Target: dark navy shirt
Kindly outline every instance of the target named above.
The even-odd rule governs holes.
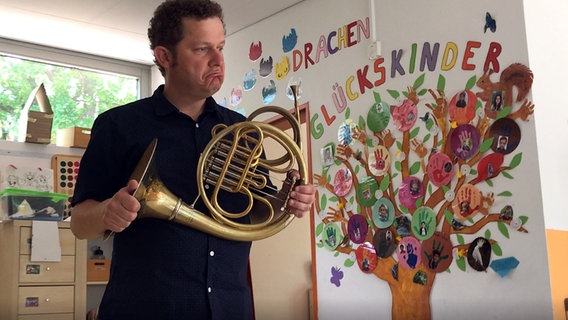
[[[99,308],[100,320],[114,319],[252,319],[252,304],[250,288],[247,279],[250,242],[231,241],[218,238],[197,230],[172,222],[150,218],[136,219],[127,229],[114,235],[113,250],[109,281]],[[162,85],[151,97],[109,110],[98,117],[93,126],[90,141],[82,159],[73,198],[73,205],[88,199],[103,201],[113,196],[116,191],[125,186],[136,165],[152,139],[158,139],[155,156],[156,170],[167,189],[187,203],[193,203],[198,193],[196,181],[196,168],[200,154],[210,140],[212,127],[218,123],[231,124],[245,120],[244,116],[220,106],[211,98],[207,99],[204,113],[196,121],[182,113],[164,98]],[[223,208],[238,208],[243,202],[240,195],[222,196]],[[202,201],[198,201],[195,207],[202,213],[209,214]]]

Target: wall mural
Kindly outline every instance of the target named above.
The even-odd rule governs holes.
[[[341,80],[332,81],[330,100],[334,103],[331,108],[323,104],[313,109],[310,121],[311,139],[324,147],[313,151],[313,183],[318,187],[315,208],[314,250],[332,251],[338,263],[317,272],[328,272],[330,284],[339,288],[346,280],[346,269],[356,268],[387,283],[392,295],[392,319],[431,319],[430,295],[437,276],[456,276],[456,269],[462,272],[494,272],[503,278],[521,262],[504,252],[496,237],[509,239],[511,233],[528,233],[528,215],[515,205],[515,195],[507,188],[521,172],[516,170],[523,160],[523,153],[517,150],[523,141],[519,124],[531,120],[535,105],[528,99],[533,79],[532,71],[521,62],[502,66],[500,54],[503,50],[499,42],[470,40],[460,47],[455,42],[426,42],[391,51],[388,63],[383,56],[368,63]],[[302,82],[294,73],[304,73],[334,55],[362,43],[370,37],[369,18],[353,21],[320,36],[318,40],[298,44],[301,33],[294,28],[282,36],[282,44],[277,53],[269,53],[260,40],[251,43],[248,54],[250,69],[244,73],[241,85],[231,90],[231,106],[238,111],[245,91],[261,96],[264,104],[270,104],[280,91],[292,99],[288,86]],[[483,12],[479,25],[480,36],[497,32],[497,22],[491,14]],[[387,89],[388,79],[417,74],[405,87]],[[472,75],[463,83],[448,83],[446,77],[454,72]],[[472,64],[474,55],[486,57],[480,65]],[[263,77],[265,86],[257,88]],[[435,87],[424,85],[437,82]]]
[[[401,91],[389,90],[390,100],[403,100],[398,104],[390,104],[375,91],[375,101],[366,115],[351,120],[349,107],[344,113],[346,118],[339,127],[336,141],[330,141],[321,151],[322,171],[314,176],[318,189],[316,209],[322,221],[316,227],[316,246],[322,250],[330,250],[346,257],[343,266],[333,266],[330,271],[330,282],[341,287],[342,267],[355,267],[387,282],[391,290],[393,319],[430,319],[430,295],[437,273],[446,273],[454,260],[461,271],[471,268],[478,271],[485,271],[489,268],[503,276],[520,264],[516,257],[506,257],[491,233],[498,232],[509,239],[509,232],[527,232],[528,217],[508,204],[501,207],[494,207],[495,198],[512,198],[513,194],[508,190],[481,191],[477,186],[484,184],[491,188],[495,179],[514,180],[515,168],[522,162],[522,153],[514,153],[521,141],[521,133],[516,121],[528,121],[534,110],[534,105],[525,98],[532,84],[533,73],[523,64],[512,64],[495,76],[491,70],[471,78],[459,92],[446,92],[446,79],[439,74],[437,88],[423,88],[425,74],[420,75],[409,87]],[[390,130],[401,130],[403,138],[397,141]],[[467,242],[464,235],[476,235],[475,239]]]

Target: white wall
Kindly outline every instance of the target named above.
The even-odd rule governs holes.
[[[524,2],[530,65],[535,74],[535,81],[533,87],[533,96],[536,106],[535,112],[538,147],[546,228],[560,230],[568,230],[568,216],[566,212],[566,183],[568,176],[566,161],[568,157],[568,144],[566,138],[568,134],[568,109],[564,102],[566,93],[566,84],[564,78],[568,72],[568,65],[565,60],[568,55],[568,43],[565,39],[568,31],[568,20],[565,15],[568,10],[568,1],[546,0],[538,1],[526,0]]]

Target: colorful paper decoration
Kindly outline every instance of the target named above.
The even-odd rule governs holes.
[[[515,269],[516,269],[520,262],[514,257],[506,257],[508,258],[497,259],[492,261],[490,265],[491,269],[495,271],[499,276],[504,277],[510,272]]]
[[[428,162],[427,169],[427,173],[430,180],[434,185],[438,187],[448,184],[454,176],[455,172],[453,163],[449,156],[444,153],[433,153]]]
[[[456,219],[460,222],[462,222],[469,217],[473,217],[479,210],[481,203],[481,198],[482,194],[476,186],[469,184],[465,184],[460,187],[454,200],[452,203],[452,210]]]
[[[379,258],[387,258],[391,256],[394,252],[396,247],[395,231],[392,227],[385,229],[379,229],[375,234],[373,238],[373,244],[376,250],[376,253]]]
[[[464,160],[468,160],[479,151],[480,137],[478,130],[473,126],[469,124],[464,124],[456,127],[451,134],[450,141],[452,150],[455,156]]]
[[[387,148],[380,145],[374,148],[368,157],[368,168],[372,174],[378,176],[382,176],[389,171],[391,162],[391,157]]]
[[[477,98],[475,95],[475,93],[469,90],[463,90],[454,95],[449,104],[448,108],[448,112],[450,121],[455,122],[459,125],[469,124],[474,118],[476,114],[475,109],[477,102]]]
[[[384,197],[377,200],[377,202],[373,205],[372,212],[373,223],[379,228],[386,228],[392,225],[394,221],[395,217],[395,210],[394,206],[391,201],[387,198]]]
[[[366,238],[369,228],[369,226],[366,220],[363,216],[359,214],[354,214],[356,215],[351,216],[348,222],[347,230],[349,238],[352,242],[356,244],[360,244],[364,242]]]
[[[376,102],[370,109],[367,115],[367,124],[370,130],[374,132],[380,132],[387,128],[391,118],[390,113],[390,108],[388,104],[384,102]]]
[[[402,183],[399,189],[399,193],[398,195],[400,203],[407,208],[412,210],[416,208],[416,202],[419,198],[424,196],[424,188],[421,180],[416,177],[407,177]]]
[[[494,139],[493,143],[491,147],[493,151],[504,154],[508,154],[514,151],[518,146],[520,142],[521,138],[521,134],[520,129],[517,123],[513,120],[509,118],[503,118],[494,122],[491,126],[489,130],[489,135]]]
[[[376,181],[374,178],[367,176],[360,180],[357,189],[357,197],[361,205],[369,207],[373,206],[377,200],[375,196],[377,189],[378,191],[378,186]]]
[[[350,170],[346,168],[341,168],[336,172],[333,184],[336,195],[342,197],[348,194],[351,189],[353,185],[352,174]]]
[[[420,241],[415,238],[411,236],[407,236],[402,239],[397,246],[397,250],[396,250],[399,263],[401,266],[407,269],[415,269],[421,262],[421,245]]]
[[[450,237],[440,232],[435,232],[432,237],[422,242],[422,257],[423,265],[427,266],[428,269],[438,273],[443,272],[449,268],[452,263],[453,257],[452,249],[453,247]]]
[[[412,217],[411,223],[412,231],[415,237],[419,240],[425,240],[429,238],[434,234],[436,227],[436,214],[432,209],[428,207],[424,206],[417,208]]]
[[[356,250],[356,258],[358,265],[362,272],[367,273],[372,273],[377,265],[377,257],[375,249],[373,245],[369,242],[365,242],[359,246]]]
[[[467,260],[469,265],[474,269],[478,271],[482,271],[486,270],[489,265],[491,256],[491,246],[488,240],[482,237],[477,237],[470,245],[467,254]]]

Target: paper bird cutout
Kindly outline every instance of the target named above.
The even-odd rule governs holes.
[[[484,30],[484,32],[485,34],[488,28],[493,34],[496,30],[496,21],[491,15],[489,12],[486,12],[485,23]]]

